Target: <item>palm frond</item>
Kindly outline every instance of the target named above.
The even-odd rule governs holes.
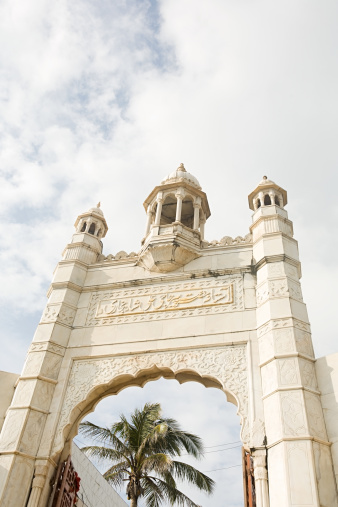
[[[161,490],[156,484],[153,479],[147,476],[142,479],[141,483],[144,490],[144,495],[146,502],[147,507],[160,507],[164,498]]]
[[[140,469],[143,473],[151,471],[159,472],[163,473],[171,469],[173,464],[172,460],[169,455],[161,453],[156,453],[144,458],[140,464]]]
[[[108,428],[104,428],[96,425],[88,421],[84,421],[86,422],[81,423],[79,427],[80,432],[86,437],[90,437],[94,440],[97,440],[103,443],[107,443],[108,444],[115,449],[126,455],[130,454],[130,450],[127,444],[123,441],[115,434]]]
[[[188,497],[183,493],[175,487],[172,486],[165,481],[153,476],[148,476],[148,479],[152,480],[160,491],[163,498],[167,500],[169,504],[173,506],[175,505],[187,507],[200,507]]]
[[[129,463],[126,461],[122,461],[110,467],[103,475],[104,478],[112,485],[116,487],[121,487],[123,482],[129,474]]]
[[[215,485],[215,482],[209,477],[190,465],[182,462],[177,461],[173,461],[173,473],[180,481],[186,480],[194,485],[199,489],[207,492],[208,493],[212,493]]]
[[[115,449],[108,448],[103,446],[87,446],[81,448],[81,451],[85,453],[88,456],[94,457],[100,460],[110,460],[114,462],[124,460],[128,462],[130,467],[131,465],[129,458],[119,451]]]

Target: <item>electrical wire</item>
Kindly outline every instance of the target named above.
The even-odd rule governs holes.
[[[232,442],[221,444],[216,445],[212,446],[205,446],[206,449],[209,448],[219,447],[227,445],[238,444],[236,443],[241,443],[241,441],[234,441],[236,442]]]
[[[207,471],[202,472],[204,473],[208,473],[221,470],[226,470],[231,468],[238,467],[242,466],[242,464],[238,464],[240,465],[235,465],[228,467],[216,469],[211,470]]]
[[[217,452],[226,451],[237,448],[242,447],[241,445],[237,446],[236,446],[224,449],[220,449],[211,451],[207,451],[202,454],[214,453]],[[191,454],[181,454],[183,455],[179,455],[182,456],[191,456]]]
[[[217,447],[221,447],[233,444],[240,443],[242,442],[240,441],[234,441],[236,442],[232,442],[210,446],[205,446],[206,449],[209,449]],[[226,449],[218,449],[220,450],[210,451],[206,451],[204,454],[215,452],[223,451],[224,450],[228,450]],[[83,445],[87,445],[83,442],[76,436],[74,439],[75,441],[75,439],[80,443]],[[236,447],[241,447],[241,444],[240,446],[236,446],[231,448],[227,448],[229,449],[238,448]],[[190,454],[184,454],[181,456],[185,456]]]

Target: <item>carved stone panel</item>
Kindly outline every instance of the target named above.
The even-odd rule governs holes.
[[[62,356],[54,353],[41,351],[42,352],[29,352],[25,364],[23,372],[23,376],[37,376],[39,375],[55,380],[57,379],[62,360]]]
[[[300,377],[298,367],[298,362],[296,358],[287,358],[278,360],[279,379],[279,383],[282,387],[295,385],[300,384]]]
[[[298,327],[295,331],[295,335],[296,345],[297,351],[303,354],[307,355],[311,357],[315,357],[314,356],[311,337],[310,333],[299,328]]]
[[[266,433],[268,441],[268,445],[281,439],[282,437],[282,428],[281,415],[279,393],[275,393],[270,396],[264,399],[264,407],[265,421]]]
[[[259,347],[259,351],[260,363],[263,363],[274,357],[274,351],[273,338],[272,333],[266,333],[258,339]]]
[[[303,506],[317,505],[314,501],[314,489],[313,478],[310,471],[311,455],[308,442],[296,441],[294,442],[286,442],[288,470],[290,485],[290,495],[291,505]]]
[[[327,440],[326,430],[323,415],[323,411],[319,396],[315,394],[309,392],[305,392],[306,409],[308,421],[309,429],[311,436],[315,436],[320,438],[324,440]]]
[[[277,366],[276,361],[272,361],[264,366],[261,370],[262,382],[263,396],[264,396],[277,389],[278,388],[277,371]]]
[[[276,354],[282,354],[289,353],[294,351],[294,346],[293,331],[291,327],[286,329],[278,329],[273,332],[274,341],[275,345],[275,350]]]
[[[302,380],[302,384],[306,387],[308,387],[312,389],[318,389],[316,376],[314,363],[311,361],[304,359],[300,358],[299,360],[300,372]]]
[[[15,451],[20,438],[25,421],[27,411],[18,409],[20,410],[9,410],[6,417],[1,433],[0,438],[1,451]]]
[[[246,345],[217,348],[184,350],[177,352],[161,352],[130,356],[121,356],[96,359],[75,360],[73,365],[60,415],[54,446],[54,453],[63,448],[63,433],[66,426],[73,424],[72,414],[75,408],[85,401],[95,389],[100,387],[100,395],[103,391],[102,386],[109,388],[117,377],[123,375],[129,375],[133,377],[155,366],[159,369],[169,369],[174,373],[190,371],[201,376],[205,376],[220,382],[225,391],[229,392],[237,401],[242,427],[242,439],[245,443],[249,439],[248,414],[248,395]]]
[[[298,391],[289,391],[281,393],[281,397],[282,417],[284,433],[285,436],[297,436],[307,434],[307,430],[302,392]]]
[[[100,291],[93,293],[89,307],[86,325],[88,326],[147,321],[175,318],[189,317],[195,315],[203,315],[225,313],[243,309],[243,282],[242,277],[228,276],[196,281],[189,281],[160,285],[146,286],[131,288],[125,288],[108,291]]]
[[[43,427],[45,421],[46,415],[40,412],[33,411],[29,413],[22,437],[20,442],[19,451],[31,455],[35,455],[39,444]]]

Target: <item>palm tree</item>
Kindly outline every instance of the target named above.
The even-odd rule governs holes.
[[[190,465],[173,459],[183,451],[199,459],[203,452],[203,445],[201,439],[197,436],[182,430],[176,420],[161,417],[161,407],[159,403],[154,404],[146,403],[142,410],[136,409],[132,415],[129,422],[123,414],[120,419],[109,428],[103,428],[87,421],[80,425],[80,431],[85,435],[99,441],[103,446],[89,446],[82,448],[85,453],[100,460],[109,460],[111,466],[104,474],[105,479],[114,486],[120,487],[123,481],[127,481],[127,495],[131,507],[137,507],[140,496],[145,499],[147,507],[160,507],[165,500],[171,505],[177,505],[191,507],[199,507],[176,487],[176,479],[188,481],[201,490],[211,493],[215,482],[210,478]]]

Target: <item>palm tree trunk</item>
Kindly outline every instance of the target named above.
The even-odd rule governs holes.
[[[131,500],[130,507],[137,507],[137,500],[136,498],[132,498]]]

